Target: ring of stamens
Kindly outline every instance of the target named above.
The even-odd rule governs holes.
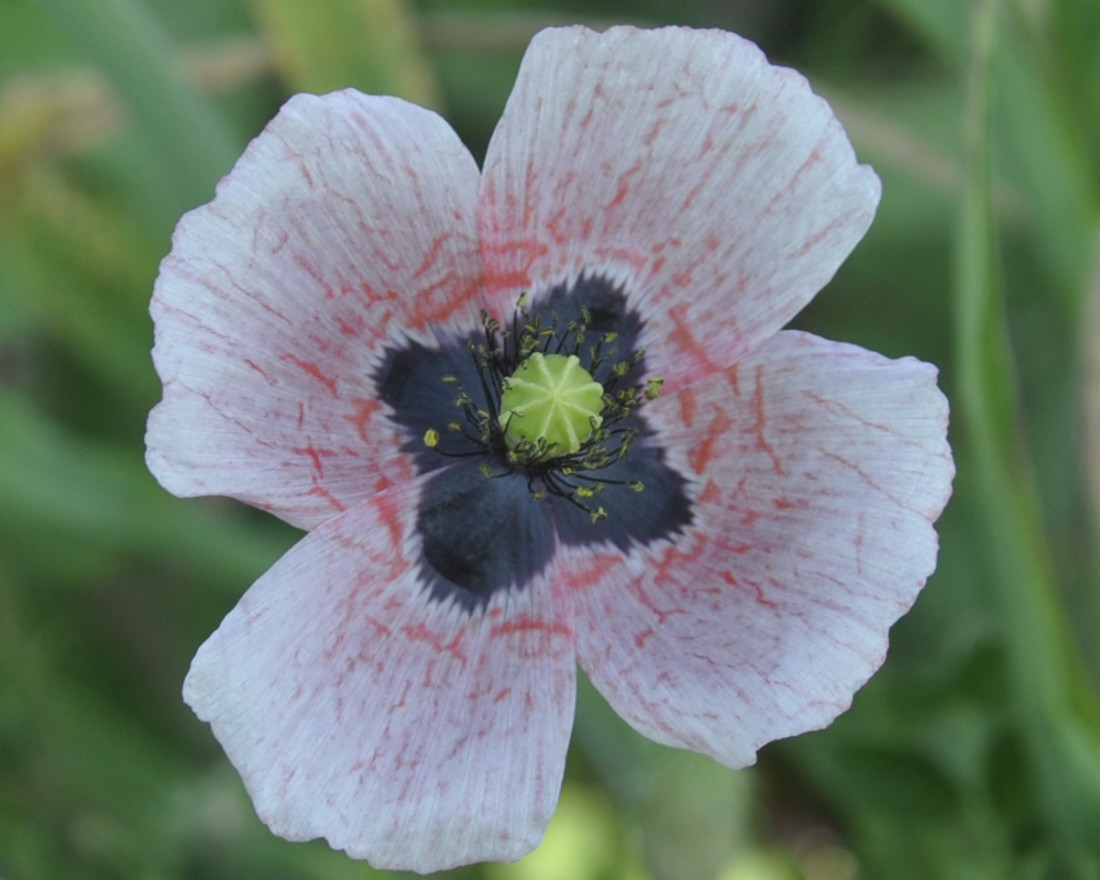
[[[454,374],[443,375],[442,381],[455,389],[454,403],[460,414],[437,427],[427,429],[423,444],[444,455],[487,455],[480,469],[488,477],[497,477],[521,471],[527,474],[532,499],[543,500],[549,495],[560,497],[588,512],[595,523],[608,514],[596,501],[608,485],[625,485],[639,493],[646,487],[639,481],[623,481],[599,476],[599,472],[626,457],[640,430],[632,418],[640,406],[658,396],[664,380],[652,377],[643,385],[621,387],[645,356],[644,347],[619,358],[616,332],[590,332],[591,314],[585,306],[580,308],[580,319],[563,322],[554,312],[529,314],[524,294],[519,300],[509,327],[482,312],[482,339],[467,339],[467,348],[475,364],[483,407]],[[533,421],[529,429],[517,430],[522,422],[517,417],[530,402],[511,393],[534,371],[549,365],[550,377],[543,382],[554,385],[554,371],[570,374],[558,399],[558,407],[567,406],[574,385],[581,390],[575,409],[564,417],[570,426]],[[472,442],[476,448],[466,452],[448,452],[445,437],[449,434]],[[604,374],[602,383],[593,377]]]

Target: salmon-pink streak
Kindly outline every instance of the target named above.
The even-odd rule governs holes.
[[[847,138],[830,109],[795,71],[770,67],[757,47],[732,35],[710,31],[644,32],[616,28],[602,35],[573,29],[541,33],[533,40],[487,154],[480,213],[488,295],[502,295],[504,288],[534,289],[586,272],[601,272],[623,284],[640,303],[646,322],[647,363],[673,390],[735,362],[793,317],[826,283],[869,226],[879,198],[879,181],[871,170],[858,164]]]
[[[571,596],[553,584],[557,571],[517,592],[495,597],[486,613],[471,614],[458,605],[425,602],[416,583],[415,482],[382,493],[316,528],[253,586],[196,656],[184,692],[198,716],[207,719],[243,778],[261,817],[278,833],[293,840],[324,836],[331,844],[380,867],[395,866],[425,871],[476,860],[515,858],[537,845],[557,799],[573,710],[574,660]]]
[[[892,361],[858,348],[788,331],[774,337],[740,362],[739,372],[754,379],[744,391],[730,372],[721,372],[657,400],[646,410],[680,472],[695,476],[693,521],[676,543],[639,549],[631,565],[612,566],[600,583],[576,592],[579,659],[595,685],[638,731],[659,741],[704,752],[733,767],[749,764],[765,742],[825,725],[847,707],[852,695],[883,659],[889,626],[910,606],[935,563],[936,537],[931,524],[945,505],[954,468],[945,437],[947,407],[931,367],[911,359]]]
[[[183,696],[219,739],[266,824],[292,841],[320,837],[377,867],[430,872],[481,860],[516,860],[538,845],[558,799],[574,707],[576,661],[622,717],[653,740],[706,753],[732,768],[750,764],[763,743],[830,723],[884,658],[889,627],[913,602],[936,561],[934,522],[946,502],[954,469],[946,440],[947,406],[931,366],[781,329],[828,281],[868,227],[879,201],[879,178],[858,161],[834,114],[797,72],[770,66],[755,45],[720,31],[562,28],[534,37],[484,161],[484,173],[441,117],[397,99],[347,92],[291,98],[218,186],[214,200],[182,218],[153,290],[154,360],[165,394],[148,420],[147,463],[162,485],[178,495],[230,495],[309,532],[246,592],[194,658]],[[545,500],[546,523],[512,523],[517,540],[547,542],[515,549],[513,567],[477,554],[503,548],[466,524],[484,499],[455,456],[432,458],[417,412],[432,366],[405,359],[427,349],[440,364],[483,329],[482,310],[507,324],[521,293],[535,306],[553,289],[579,300],[645,350],[638,382],[664,379],[663,390],[624,423],[640,429],[618,474],[643,473],[637,497],[609,477],[604,525],[573,525],[563,498]],[[522,498],[525,475],[486,442],[482,461],[503,464]],[[546,483],[589,478],[562,469]]]
[[[366,96],[351,92],[292,98],[221,183],[214,201],[186,215],[176,231],[172,254],[163,262],[151,306],[156,325],[155,365],[165,381],[165,396],[149,418],[148,463],[163,484],[179,495],[222,493],[261,507],[308,529],[367,498],[377,485],[407,480],[413,471],[394,426],[377,400],[372,373],[385,347],[416,338],[432,343],[439,328],[476,325],[482,303],[476,205],[480,174],[471,156],[439,116],[396,99]]]

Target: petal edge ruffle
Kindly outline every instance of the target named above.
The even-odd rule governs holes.
[[[825,726],[841,713],[885,656],[889,628],[909,607],[935,566],[937,539],[932,524],[947,501],[954,469],[946,439],[947,403],[935,384],[935,369],[910,357],[896,362],[855,347],[787,330],[737,366],[656,401],[649,411],[674,465],[694,480],[694,522],[676,542],[648,548],[619,561],[609,557],[601,571],[575,580],[580,662],[597,688],[635,729],[660,742],[707,753],[731,767],[748,765],[765,742]]]
[[[199,716],[208,722],[242,777],[261,818],[279,835],[296,841],[323,836],[333,845],[376,866],[427,872],[483,860],[515,860],[537,846],[556,804],[573,714],[575,667],[570,600],[547,579],[538,579],[522,591],[497,595],[486,609],[475,612],[429,599],[415,572],[415,494],[411,488],[383,492],[312,531],[250,589],[197,654],[185,684],[184,697]]]
[[[363,95],[350,90],[321,97],[300,94],[289,101],[219,185],[216,199],[182,218],[156,283],[151,309],[156,325],[155,364],[164,384],[164,398],[150,416],[147,438],[149,467],[165,487],[179,495],[222,494],[263,508],[307,529],[412,472],[397,435],[378,400],[371,373],[384,347],[417,335],[430,342],[435,328],[461,318],[476,321],[481,291],[475,208],[480,172],[469,153],[440,116],[397,99]]]
[[[541,290],[582,273],[603,274],[620,284],[644,312],[649,368],[674,388],[730,365],[786,324],[827,282],[870,225],[881,191],[873,170],[860,165],[834,113],[796,71],[770,65],[756,46],[732,33],[675,28],[647,31],[619,27],[599,34],[579,27],[544,31],[533,39],[487,154],[479,213],[489,295]],[[721,333],[721,345],[698,342]]]

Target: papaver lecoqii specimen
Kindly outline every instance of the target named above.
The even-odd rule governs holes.
[[[399,99],[348,92],[292,98],[219,185],[215,200],[183,217],[154,289],[155,361],[165,391],[148,424],[148,466],[172,493],[232,495],[309,532],[251,588],[195,656],[184,698],[214,729],[266,824],[291,840],[319,837],[377,865],[427,871],[479,860],[519,858],[538,844],[558,798],[574,707],[576,662],[622,717],[648,737],[744,767],[763,743],[829,724],[883,659],[889,626],[910,606],[936,562],[935,520],[947,500],[953,467],[946,437],[947,407],[932,367],[781,328],[831,277],[869,226],[881,192],[876,174],[860,164],[830,108],[795,71],[771,66],[752,43],[719,31],[563,28],[534,37],[481,170],[441,117]]]

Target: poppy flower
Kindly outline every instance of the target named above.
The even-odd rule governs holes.
[[[652,740],[709,754],[728,767],[748,766],[763,743],[829,724],[883,659],[889,626],[910,606],[936,562],[935,520],[948,496],[953,467],[945,438],[947,408],[931,366],[781,328],[831,277],[869,226],[881,191],[827,106],[795,71],[771,66],[752,43],[719,31],[563,28],[534,37],[481,170],[440,116],[397,99],[349,92],[291,98],[219,186],[214,200],[182,218],[154,289],[155,359],[165,396],[149,417],[148,464],[164,487],[182,496],[217,494],[241,499],[309,532],[245,593],[194,659],[183,693],[238,769],[262,820],[290,840],[319,837],[378,866],[427,871],[479,860],[519,858],[538,844],[558,798],[574,708],[576,663],[623,718]]]

